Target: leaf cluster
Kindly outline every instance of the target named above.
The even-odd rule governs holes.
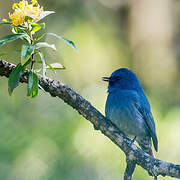
[[[0,26],[3,25],[8,25],[12,33],[1,38],[0,39],[0,47],[7,43],[20,39],[22,40],[22,44],[21,48],[20,53],[21,58],[20,61],[16,67],[12,72],[10,75],[8,83],[8,90],[10,95],[12,94],[14,89],[19,86],[19,82],[21,75],[26,71],[24,70],[29,69],[30,73],[29,74],[27,90],[27,96],[33,98],[37,96],[38,94],[38,78],[36,74],[37,70],[34,68],[36,63],[41,63],[42,66],[40,70],[42,70],[43,78],[45,78],[47,69],[52,70],[52,71],[65,69],[65,68],[62,64],[58,63],[49,64],[45,58],[44,57],[42,50],[44,48],[48,48],[54,50],[52,51],[56,51],[56,47],[55,44],[50,44],[44,41],[42,41],[43,37],[48,36],[46,35],[53,36],[61,40],[62,40],[69,45],[75,50],[78,51],[77,48],[73,42],[59,35],[53,33],[49,33],[45,32],[45,23],[42,23],[34,22],[32,18],[27,16],[25,18],[25,23],[22,25],[15,26],[10,22],[9,21],[5,22],[0,22]],[[53,11],[44,11],[43,16],[40,20],[45,17],[55,12]],[[41,60],[40,62],[36,60],[35,55],[39,56]],[[38,35],[35,34],[38,32]]]

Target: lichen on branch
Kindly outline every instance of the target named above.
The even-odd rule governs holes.
[[[178,165],[162,161],[158,159],[152,157],[140,149],[134,144],[132,144],[131,140],[126,137],[108,120],[93,106],[90,103],[68,86],[58,81],[49,78],[45,78],[38,74],[39,83],[41,87],[53,97],[58,97],[68,104],[81,114],[85,118],[93,124],[95,128],[99,130],[120,148],[125,154],[128,160],[132,161],[139,165],[147,171],[152,173],[153,175],[158,176],[158,175],[175,177],[180,179],[180,165]],[[0,60],[0,76],[4,76],[8,78],[12,71],[16,66],[3,60]],[[27,83],[28,76],[30,71],[26,71],[21,77],[19,81]],[[133,173],[134,171],[127,169],[127,172]]]

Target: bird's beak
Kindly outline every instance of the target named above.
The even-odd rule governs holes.
[[[105,81],[109,82],[110,80],[110,78],[108,77],[102,77],[102,80]]]

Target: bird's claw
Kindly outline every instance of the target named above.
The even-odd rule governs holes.
[[[148,172],[149,176],[153,176],[154,178],[154,180],[158,180],[157,179],[158,176],[154,174],[152,170],[151,170],[149,171]]]
[[[135,141],[137,136],[135,136],[131,141],[131,146]]]
[[[94,128],[94,130],[99,130],[100,128],[100,127],[93,124]]]

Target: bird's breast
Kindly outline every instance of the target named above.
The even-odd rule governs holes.
[[[145,135],[146,133],[145,127],[144,126],[144,122],[143,118],[141,114],[138,110],[134,102],[134,94],[127,92],[129,93],[118,92],[120,93],[110,93],[108,96],[106,103],[105,114],[106,112],[106,117],[110,120],[126,135],[130,137],[139,136]]]

